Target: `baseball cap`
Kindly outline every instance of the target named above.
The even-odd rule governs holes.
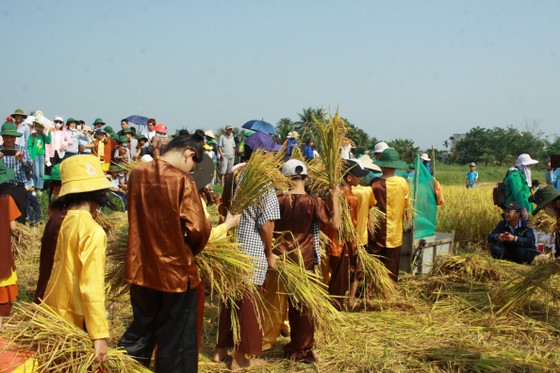
[[[308,173],[306,165],[301,161],[296,159],[290,159],[290,160],[286,162],[282,168],[282,174],[287,177],[298,176],[302,175],[306,176]]]
[[[511,201],[504,206],[504,210],[514,210],[519,212],[521,211],[521,207],[518,203],[514,201]]]
[[[353,160],[347,159],[345,160],[344,161],[344,167],[345,175],[349,174],[352,175],[356,177],[363,177],[369,174],[369,170],[365,169],[362,163],[358,160]]]

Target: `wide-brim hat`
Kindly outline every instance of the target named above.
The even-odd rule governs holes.
[[[124,170],[121,166],[115,165],[111,165],[108,171],[111,172],[119,172]]]
[[[140,134],[136,136],[137,140],[139,141],[144,140],[148,141],[149,140],[147,136],[143,134]]]
[[[130,128],[126,128],[122,130],[122,133],[133,133],[133,132]]]
[[[204,132],[205,136],[209,138],[214,139],[216,138],[216,136],[212,130],[208,130]]]
[[[380,159],[375,161],[375,164],[382,168],[387,168],[402,169],[406,168],[406,162],[401,160],[397,151],[393,148],[386,148],[382,153]]]
[[[54,165],[52,169],[51,170],[51,174],[49,175],[44,175],[43,178],[44,180],[48,180],[61,181],[60,164],[59,162],[58,164]]]
[[[560,197],[560,194],[553,185],[549,185],[547,186],[536,191],[536,192],[529,200],[537,205],[532,214],[535,215],[542,209],[547,205],[555,200]]]
[[[59,194],[60,197],[70,194],[83,193],[112,188],[113,184],[106,178],[99,160],[95,155],[77,155],[64,160],[61,164],[60,169],[62,185]]]
[[[422,153],[420,157],[420,159],[422,159],[424,161],[431,161],[431,160],[427,153]]]
[[[156,132],[167,134],[168,132],[167,128],[162,124],[159,124],[155,126],[154,125],[153,130]]]
[[[104,126],[103,129],[105,132],[109,134],[112,138],[116,138],[117,136],[117,135],[114,131],[111,126]]]
[[[251,148],[254,152],[258,149],[262,149],[268,152],[275,152],[279,151],[282,147],[281,145],[276,143],[268,133],[262,132],[255,132],[254,134],[248,137],[245,144]]]
[[[14,170],[5,166],[3,159],[0,159],[0,184],[2,184],[15,179],[16,178],[16,174]]]
[[[24,109],[16,109],[13,114],[10,115],[13,117],[20,115],[18,116],[24,116],[22,117],[27,118],[27,116],[23,110]]]
[[[365,168],[370,170],[374,172],[382,172],[381,168],[378,165],[374,164],[371,158],[368,154],[366,154],[359,158],[359,160]]]
[[[23,133],[18,132],[16,124],[12,122],[6,122],[1,126],[0,136],[8,136],[21,137]]]
[[[94,122],[93,121],[93,126],[96,126],[94,125],[100,124],[105,125],[106,123],[100,118],[96,118]]]
[[[129,142],[129,141],[128,137],[124,136],[120,136],[118,139],[118,141],[120,144],[124,144]]]
[[[539,161],[534,159],[532,159],[530,155],[526,153],[524,153],[519,155],[516,161],[516,164],[520,164],[524,166],[530,166],[539,163]]]

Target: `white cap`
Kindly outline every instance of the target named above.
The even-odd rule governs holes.
[[[516,161],[516,165],[520,165],[527,166],[533,165],[539,163],[539,161],[537,160],[532,159],[529,154],[525,153],[524,153],[520,155],[519,155]]]
[[[282,174],[287,177],[298,176],[303,175],[301,176],[306,176],[308,171],[306,166],[302,161],[295,159],[290,159],[290,160],[286,162],[282,168]]]
[[[474,162],[472,162],[468,165],[471,166],[476,166],[476,163]]]
[[[420,157],[420,159],[424,160],[425,161],[431,161],[431,160],[428,155],[427,153],[422,153]]]
[[[388,144],[386,142],[382,141],[378,143],[377,143],[374,148],[374,153],[382,153],[385,149],[389,148]]]
[[[292,138],[292,132],[290,132],[287,134],[287,138]]]

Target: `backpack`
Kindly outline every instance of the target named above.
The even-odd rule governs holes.
[[[509,169],[502,182],[497,183],[497,184],[493,189],[493,204],[501,208],[505,208],[506,202],[505,183],[504,185],[505,180],[509,174]]]

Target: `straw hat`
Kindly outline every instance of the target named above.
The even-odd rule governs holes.
[[[4,162],[1,158],[0,161],[0,184],[2,184],[12,180],[15,179],[16,175],[14,170],[5,166]]]
[[[204,132],[205,136],[209,138],[214,139],[216,138],[216,135],[214,134],[212,130],[208,130]]]
[[[24,112],[23,109],[16,109],[13,114],[10,115],[13,117],[18,116],[22,116],[24,119],[28,117],[27,116]]]
[[[92,155],[77,155],[64,160],[61,164],[60,168],[62,184],[60,190],[59,197],[70,194],[96,191],[111,188],[113,185],[105,176],[100,162],[98,158]]]

